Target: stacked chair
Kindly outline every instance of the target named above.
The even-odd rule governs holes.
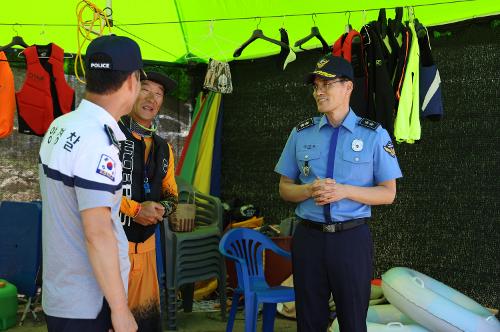
[[[215,197],[203,194],[197,191],[190,185],[177,178],[179,197],[179,202],[185,202],[194,192],[196,209],[195,229],[191,232],[175,232],[171,230],[167,221],[163,222],[164,232],[164,253],[166,276],[167,330],[176,330],[177,293],[182,286],[189,291],[183,291],[184,311],[189,313],[192,309],[193,295],[193,282],[206,280],[214,277],[218,279],[218,286],[220,298],[220,304],[222,319],[225,320],[226,308],[226,272],[224,260],[218,249],[222,235],[223,217],[223,210],[220,200]]]

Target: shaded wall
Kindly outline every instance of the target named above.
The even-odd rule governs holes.
[[[404,176],[398,183],[398,193],[394,205],[373,208],[371,227],[374,236],[376,277],[393,266],[407,266],[429,275],[461,291],[487,306],[499,308],[500,238],[499,151],[500,129],[500,28],[493,29],[489,22],[477,25],[439,28],[454,32],[451,36],[432,40],[433,54],[441,74],[445,117],[441,122],[422,122],[422,141],[414,145],[402,144],[395,147]],[[259,206],[267,222],[276,223],[293,214],[294,205],[282,201],[278,194],[279,177],[273,170],[292,127],[304,119],[316,114],[314,101],[309,87],[302,83],[304,74],[312,70],[320,53],[300,53],[297,60],[289,65],[285,71],[279,70],[273,58],[233,63],[231,69],[235,92],[224,97],[222,180],[223,198],[228,200],[237,197]]]
[[[38,155],[42,138],[32,135],[20,134],[18,130],[16,113],[13,133],[9,137],[0,139],[0,200],[24,201],[37,200],[41,199],[38,180]],[[146,70],[160,71],[166,73],[172,78],[179,82],[179,87],[174,93],[167,96],[159,114],[158,134],[171,143],[177,162],[191,125],[191,113],[193,106],[193,99],[191,95],[191,81],[185,68],[174,65],[166,65],[146,64]],[[9,54],[10,58],[15,60],[10,62],[14,77],[16,91],[20,90],[24,82],[26,74],[24,60],[19,60],[15,55]],[[74,75],[66,75],[67,82],[75,91],[76,105],[79,104],[84,94],[84,85],[78,81]],[[66,63],[69,69],[73,68],[72,63]]]

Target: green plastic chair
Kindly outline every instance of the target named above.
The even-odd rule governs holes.
[[[166,274],[167,314],[167,330],[177,330],[176,313],[177,309],[176,296],[178,290],[182,289],[184,312],[192,312],[194,282],[210,279],[214,277],[218,279],[218,286],[221,308],[221,317],[225,321],[226,313],[226,275],[225,262],[218,248],[222,236],[223,218],[223,210],[220,200],[216,197],[200,193],[181,179],[177,178],[179,197],[179,202],[185,202],[194,193],[196,206],[195,229],[191,232],[175,232],[170,229],[168,219],[163,222],[165,236],[164,253]]]

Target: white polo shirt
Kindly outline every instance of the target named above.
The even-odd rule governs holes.
[[[42,303],[44,311],[47,315],[66,318],[95,319],[101,310],[103,294],[94,275],[88,256],[80,212],[85,209],[99,207],[110,207],[115,235],[118,240],[120,268],[125,291],[128,287],[128,275],[130,267],[128,255],[128,242],[118,216],[122,194],[122,167],[119,157],[119,148],[107,133],[105,126],[112,130],[117,140],[125,139],[114,118],[103,108],[86,100],[83,100],[75,111],[59,117],[53,121],[42,141],[39,157],[40,184],[43,206],[42,236],[43,252],[43,296]]]

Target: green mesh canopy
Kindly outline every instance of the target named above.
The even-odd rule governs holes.
[[[380,1],[355,1],[244,0],[113,0],[96,0],[94,4],[101,8],[107,7],[108,2],[112,3],[113,33],[131,37],[140,44],[144,59],[169,62],[186,63],[191,61],[204,62],[211,58],[228,61],[233,60],[233,51],[249,38],[257,26],[266,36],[280,40],[279,28],[283,27],[287,30],[291,44],[308,35],[312,26],[316,25],[329,45],[343,32],[348,21],[356,30],[365,22],[377,19],[379,8],[387,8],[387,19],[395,16],[394,7],[412,5],[416,16],[426,27],[500,13],[500,2],[496,0],[477,0],[458,2],[450,0]],[[17,33],[29,44],[45,44],[53,42],[59,45],[67,52],[77,53],[77,18],[76,11],[78,0],[51,0],[47,1],[27,0],[22,1],[4,1],[0,14],[0,45],[6,45]],[[246,48],[238,59],[256,58],[279,53],[281,47],[262,40],[257,40]],[[307,48],[320,47],[318,40],[314,39],[303,46]],[[82,20],[89,20],[93,17],[87,11]],[[403,19],[407,19],[409,13],[405,8]]]

